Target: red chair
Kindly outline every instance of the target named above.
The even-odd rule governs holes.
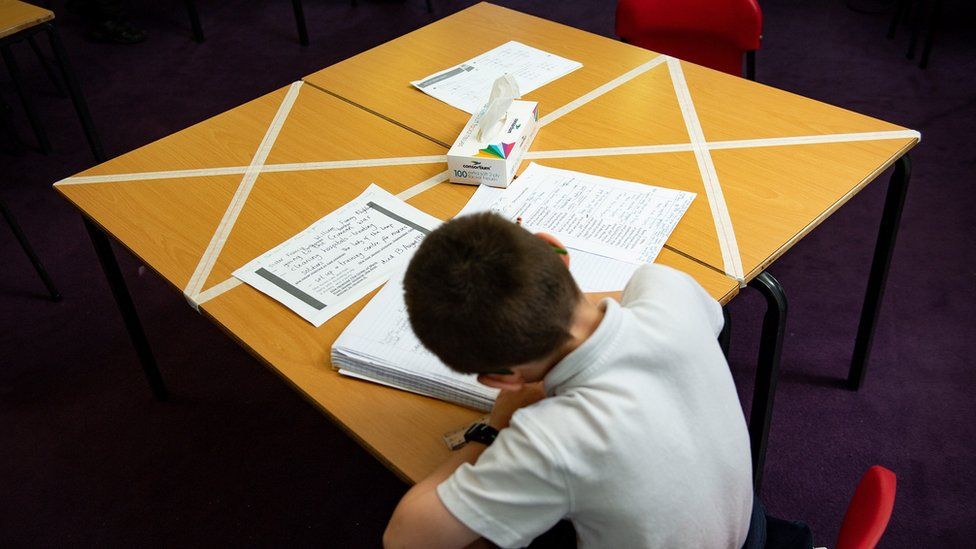
[[[845,515],[835,549],[870,549],[875,547],[883,535],[892,513],[896,491],[896,475],[891,471],[875,464],[862,476]]]
[[[746,55],[746,77],[755,80],[755,52],[761,46],[762,12],[756,0],[618,0],[616,16],[616,34],[625,42],[738,76],[742,75],[742,57]]]

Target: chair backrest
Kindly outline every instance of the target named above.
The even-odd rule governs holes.
[[[616,16],[616,34],[629,43],[739,76],[742,74],[742,57],[745,52],[759,49],[762,30],[762,12],[756,0],[618,0]]]
[[[885,531],[893,509],[896,491],[896,475],[891,471],[883,467],[876,465],[868,469],[861,478],[844,518],[835,549],[869,549],[875,547]]]

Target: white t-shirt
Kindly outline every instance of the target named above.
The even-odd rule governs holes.
[[[555,366],[543,380],[548,397],[515,413],[509,425],[475,463],[462,465],[436,489],[451,514],[477,533],[503,547],[523,547],[565,517],[574,523],[580,547],[651,547],[740,548],[746,539],[752,505],[751,462],[747,429],[728,366],[716,339],[724,322],[720,306],[689,276],[664,266],[650,265],[639,268],[623,293],[622,304],[604,299],[605,316],[592,336]]]

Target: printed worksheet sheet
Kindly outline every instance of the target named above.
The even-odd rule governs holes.
[[[471,114],[478,112],[486,103],[495,80],[508,73],[515,78],[520,93],[524,95],[554,80],[582,67],[582,64],[514,41],[511,41],[465,62],[411,83],[420,90],[433,97]]]
[[[284,304],[317,327],[380,285],[407,260],[426,235],[442,222],[407,204],[376,185],[370,185],[360,196],[314,223],[297,235],[255,259],[234,272],[234,276]]]
[[[556,236],[570,250],[570,271],[583,292],[621,291],[640,264],[652,263],[696,195],[692,193],[547,167],[533,163],[506,189],[480,186],[459,215],[491,210],[513,221],[521,219],[521,225],[531,232],[545,232]]]

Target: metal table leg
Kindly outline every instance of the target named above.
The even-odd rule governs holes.
[[[292,0],[293,7],[299,36],[299,41],[302,46],[309,46],[309,41],[303,7],[301,0]]]
[[[890,181],[885,201],[879,233],[875,249],[865,297],[855,343],[854,352],[848,376],[848,387],[852,390],[858,390],[863,384],[876,322],[879,312],[901,216],[911,175],[911,160],[909,155],[905,153],[897,162]]]
[[[36,41],[33,35],[27,37],[28,43],[35,54],[48,78],[51,82],[59,96],[64,97],[65,93],[58,78],[55,73],[53,68],[45,55]]]
[[[763,272],[749,283],[750,287],[758,290],[766,300],[767,308],[763,321],[755,383],[749,422],[749,428],[753,465],[754,488],[757,493],[761,486],[766,451],[774,401],[779,372],[780,359],[787,315],[787,302],[784,290],[777,280],[768,272]]]
[[[0,212],[7,222],[18,241],[31,262],[35,270],[48,290],[51,300],[56,302],[61,301],[62,297],[52,281],[38,258],[29,243],[16,220],[6,206],[4,202],[0,201]]]
[[[185,5],[190,19],[194,41],[202,43],[205,39],[202,27],[194,0],[185,0]]]
[[[107,159],[104,154],[101,142],[96,130],[79,84],[70,65],[66,51],[54,25],[50,23],[45,23],[42,28],[48,35],[51,47],[61,70],[62,76],[72,100],[93,154],[97,162],[103,162]]]
[[[85,225],[122,317],[152,391],[156,398],[162,400],[168,396],[168,392],[158,368],[150,346],[142,327],[127,287],[108,238],[102,230],[85,218]]]
[[[40,149],[42,153],[47,154],[51,151],[51,145],[44,128],[38,116],[29,93],[25,86],[17,63],[9,44],[3,45],[0,49],[0,53],[7,67],[17,93],[21,101],[31,126],[34,132]]]

